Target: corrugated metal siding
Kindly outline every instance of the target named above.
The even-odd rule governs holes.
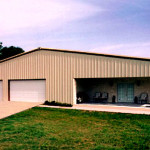
[[[131,77],[150,77],[150,62],[146,61],[125,59],[109,57],[74,53],[61,52],[49,51],[40,50],[35,52],[20,56],[10,60],[0,63],[0,79],[4,81],[3,84],[3,100],[8,100],[8,80],[23,79],[46,79],[46,99],[51,101],[53,100],[61,102],[69,103],[73,103],[73,78],[108,78]]]

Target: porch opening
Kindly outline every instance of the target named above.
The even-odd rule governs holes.
[[[75,79],[76,83],[76,103],[140,103],[138,104],[145,103],[150,103],[149,99],[150,95],[150,78],[77,78],[79,79]]]

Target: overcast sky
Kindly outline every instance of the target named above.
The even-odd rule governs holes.
[[[0,41],[2,41],[4,46],[12,46],[10,45],[18,46],[22,48],[26,51],[39,47],[56,48],[63,49],[78,50],[112,54],[127,55],[143,57],[150,57],[150,0],[0,0]]]

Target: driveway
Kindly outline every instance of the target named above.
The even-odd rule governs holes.
[[[42,103],[39,103],[35,102],[37,103],[29,102],[14,102],[6,101],[8,102],[1,101],[0,104],[0,119],[4,118],[9,116],[20,112],[31,108],[36,106],[40,104]]]
[[[12,102],[9,101],[5,102],[0,102],[0,119],[4,118],[9,116],[20,112],[31,108],[36,106],[45,107],[59,108],[72,109],[88,110],[91,111],[100,111],[113,112],[124,113],[141,114],[145,114],[150,115],[150,106],[149,108],[143,107],[135,107],[121,106],[103,105],[99,105],[85,104],[81,104],[75,105],[72,107],[66,107],[52,106],[40,105],[41,103],[23,102]]]

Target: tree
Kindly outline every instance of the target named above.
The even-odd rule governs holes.
[[[2,42],[0,42],[0,60],[10,57],[14,55],[16,55],[20,53],[23,53],[24,51],[22,48],[13,46],[8,47],[4,47],[2,46]]]
[[[0,42],[0,50],[1,50],[3,46],[2,47],[2,42]]]

